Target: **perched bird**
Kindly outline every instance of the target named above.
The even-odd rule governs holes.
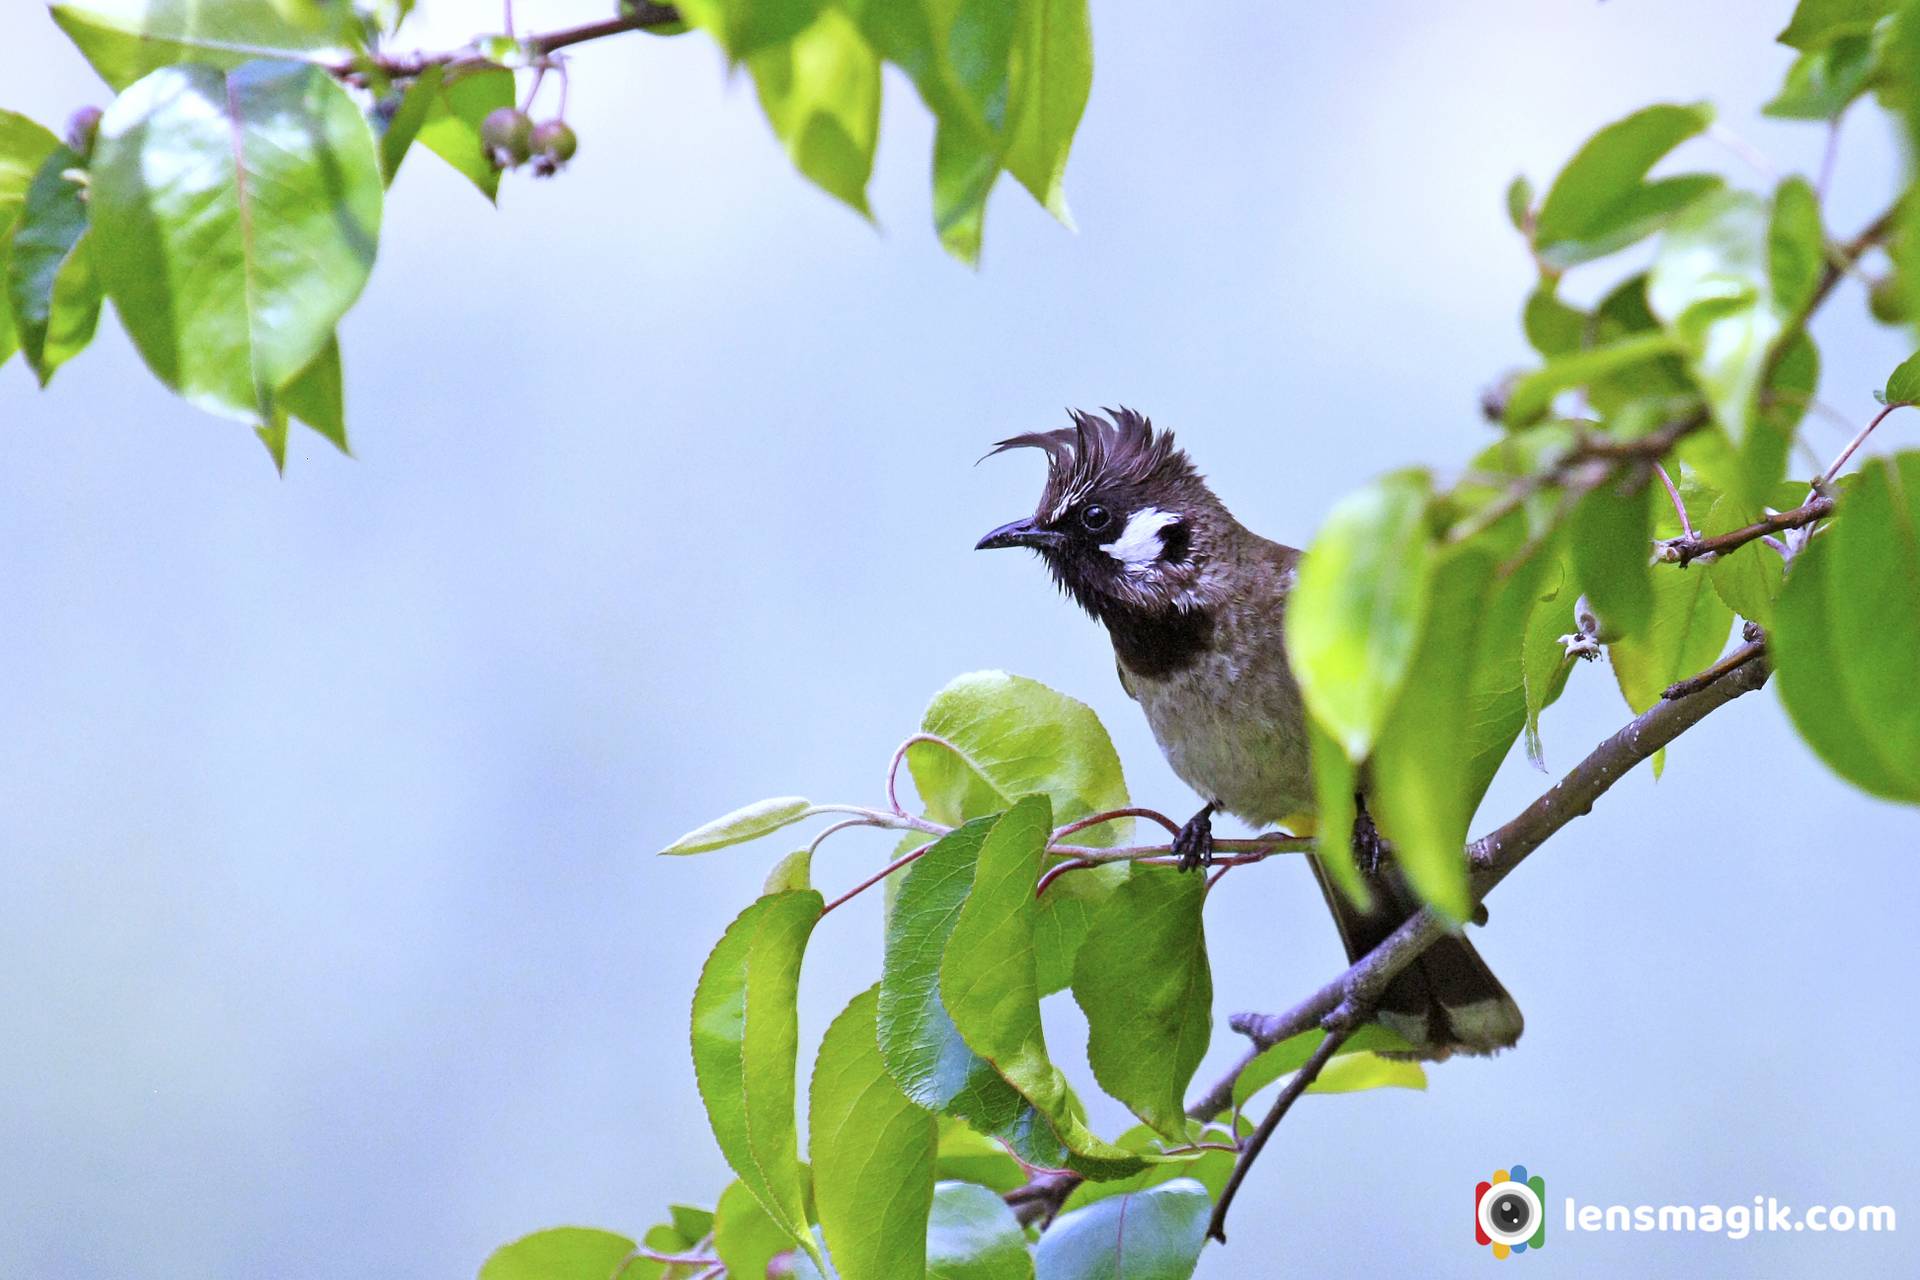
[[[1112,639],[1121,685],[1141,706],[1170,767],[1207,802],[1173,843],[1189,870],[1212,860],[1211,815],[1220,810],[1262,827],[1310,815],[1315,806],[1304,708],[1284,650],[1284,626],[1300,552],[1260,537],[1240,524],[1213,493],[1172,436],[1130,409],[1073,413],[1071,428],[1018,435],[996,445],[992,453],[1030,446],[1046,453],[1049,471],[1036,513],[988,532],[977,548],[1028,547],[1038,552],[1064,592],[1105,625]],[[1523,1030],[1520,1010],[1468,941],[1450,935],[1434,945],[1390,984],[1374,1016],[1413,1045],[1413,1056],[1438,1060],[1456,1052],[1483,1054],[1513,1045]],[[1373,894],[1371,908],[1361,911],[1334,888],[1316,858],[1308,859],[1352,961],[1367,953],[1417,909],[1418,903],[1364,816],[1356,825],[1356,854]]]

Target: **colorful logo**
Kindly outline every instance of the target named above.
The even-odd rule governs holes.
[[[1495,1170],[1491,1180],[1477,1183],[1475,1206],[1475,1236],[1478,1244],[1491,1247],[1496,1258],[1543,1247],[1545,1242],[1544,1179],[1538,1175],[1530,1175],[1524,1166],[1515,1164],[1510,1170]]]

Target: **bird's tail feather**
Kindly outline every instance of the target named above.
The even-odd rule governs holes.
[[[1452,934],[1435,942],[1389,984],[1375,1012],[1376,1020],[1414,1045],[1407,1057],[1437,1061],[1458,1053],[1485,1055],[1514,1045],[1524,1028],[1519,1007],[1466,938]],[[1359,960],[1399,927],[1420,906],[1395,869],[1385,864],[1368,879],[1374,902],[1365,912],[1350,902],[1332,884],[1317,858],[1308,858],[1338,928],[1350,962]]]

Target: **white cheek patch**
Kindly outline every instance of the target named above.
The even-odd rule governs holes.
[[[1178,514],[1147,507],[1133,514],[1116,540],[1102,545],[1102,549],[1132,571],[1139,571],[1158,560],[1164,548],[1163,528],[1181,522]]]

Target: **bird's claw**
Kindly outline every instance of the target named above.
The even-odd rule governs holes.
[[[1211,828],[1212,806],[1208,806],[1193,817],[1183,826],[1172,842],[1171,851],[1179,857],[1178,869],[1182,871],[1192,871],[1212,865],[1214,854],[1213,834]]]
[[[1356,813],[1352,836],[1352,847],[1355,864],[1364,876],[1372,880],[1379,872],[1385,849],[1385,843],[1363,803]]]

